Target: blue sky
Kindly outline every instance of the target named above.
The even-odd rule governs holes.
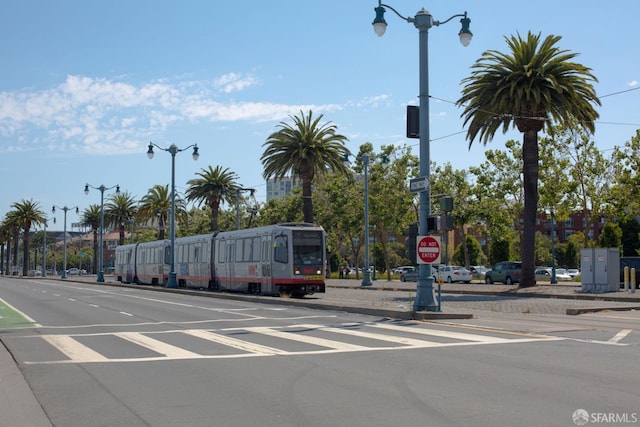
[[[165,148],[174,142],[179,148],[198,143],[201,159],[194,163],[189,150],[176,155],[176,186],[180,193],[202,168],[219,165],[237,173],[241,186],[255,188],[258,202],[267,200],[260,159],[265,139],[290,115],[310,110],[338,126],[338,132],[349,137],[348,148],[355,153],[362,143],[408,145],[418,155],[417,139],[405,139],[405,105],[418,103],[418,30],[387,10],[388,32],[379,39],[372,30],[376,0],[275,1],[115,0],[104,2],[72,0],[0,1],[0,183],[0,218],[20,200],[34,200],[50,215],[52,205],[84,208],[100,202],[100,191],[83,194],[84,184],[112,186],[116,184],[140,199],[154,184],[170,184],[172,156],[158,150],[152,161],[145,156],[149,140]],[[467,10],[474,36],[467,49],[458,42],[459,18],[429,31],[429,53],[431,160],[461,169],[483,162],[485,149],[501,149],[508,138],[522,139],[517,131],[498,136],[485,147],[476,142],[469,150],[459,110],[454,104],[460,95],[460,81],[469,75],[469,67],[488,49],[507,51],[504,35],[534,33],[562,35],[559,47],[581,54],[576,60],[594,71],[602,104],[594,138],[599,148],[606,152],[630,139],[640,127],[639,107],[640,55],[636,40],[640,1],[620,0],[609,4],[591,0],[517,2],[502,0],[459,0],[422,2],[405,0],[387,2],[405,16],[412,16],[424,6],[439,21]],[[68,225],[79,218],[70,211]]]

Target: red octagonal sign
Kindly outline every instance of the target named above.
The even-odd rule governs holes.
[[[429,236],[419,236],[417,240],[417,260],[419,264],[423,264],[440,263],[440,246],[439,242],[436,238]]]

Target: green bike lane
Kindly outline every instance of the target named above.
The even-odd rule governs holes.
[[[10,305],[0,298],[0,329],[7,329],[26,328],[38,326],[36,322],[31,318]]]

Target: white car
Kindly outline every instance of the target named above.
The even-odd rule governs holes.
[[[393,270],[394,274],[401,275],[406,272],[408,271],[412,271],[416,270],[416,267],[412,266],[401,266],[399,267],[398,267]]]
[[[438,271],[438,279],[448,283],[459,282],[470,283],[472,279],[472,275],[471,271],[461,266],[439,266]]]
[[[535,278],[544,281],[550,281],[552,276],[552,268],[548,267],[540,267],[535,270],[534,275],[535,273]],[[556,269],[556,281],[571,281],[572,279],[565,269]]]

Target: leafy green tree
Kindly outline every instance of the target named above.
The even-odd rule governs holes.
[[[490,254],[489,256],[491,264],[495,264],[497,262],[508,260],[512,260],[510,246],[510,240],[506,239],[495,239],[490,241]]]
[[[611,162],[615,167],[612,173],[613,177],[611,187],[609,192],[608,205],[610,208],[610,212],[609,216],[627,220],[633,218],[640,210],[640,128],[634,136],[621,147],[616,147],[613,152],[611,158]]]
[[[302,201],[299,195],[299,189],[294,189],[290,195],[277,199],[272,199],[262,206],[258,220],[258,225],[268,225],[286,222],[299,222],[303,220],[302,215]]]
[[[151,188],[148,191],[141,199],[137,209],[137,219],[142,222],[155,224],[157,220],[158,230],[157,240],[165,240],[165,231],[171,210],[171,194],[169,190],[169,185],[156,185]],[[183,224],[185,223],[187,217],[186,202],[176,194],[175,202],[176,216],[176,220]]]
[[[348,139],[344,136],[336,133],[337,127],[330,123],[320,124],[323,114],[313,119],[311,110],[306,116],[301,110],[300,116],[290,116],[294,123],[293,125],[282,122],[278,125],[279,130],[271,134],[263,145],[266,147],[261,157],[264,168],[263,176],[267,180],[271,178],[281,179],[287,176],[299,177],[302,188],[303,210],[304,222],[313,223],[312,185],[317,177],[332,173],[346,173],[347,169],[343,162],[348,151],[344,144]]]
[[[545,200],[555,203],[556,216],[561,220],[567,219],[570,213],[574,213],[579,206],[586,221],[585,228],[587,232],[586,236],[595,232],[595,225],[602,214],[621,217],[620,213],[613,209],[610,197],[611,191],[611,183],[615,181],[614,176],[615,167],[613,162],[605,156],[596,146],[591,134],[584,131],[572,120],[547,128],[548,137],[544,138],[541,144],[542,151],[546,154],[541,164],[541,175],[540,180],[543,186],[540,190],[541,200],[545,199],[545,194],[552,195]],[[554,207],[549,202],[542,207]],[[544,175],[542,169],[551,169]],[[589,244],[585,240],[584,245]]]
[[[640,255],[640,223],[634,219],[630,219],[628,220],[620,221],[619,225],[622,230],[622,256],[636,256]]]
[[[466,230],[466,225],[476,219],[477,211],[473,208],[472,191],[472,185],[468,177],[469,173],[465,170],[454,170],[449,162],[442,167],[436,166],[434,171],[431,175],[431,184],[432,194],[440,194],[452,197],[454,206],[452,214],[454,218],[454,232],[460,240],[463,257],[460,264],[468,267],[472,264],[470,260],[469,248],[467,247]],[[438,204],[432,211],[437,212],[441,209]],[[433,202],[439,202],[434,198]],[[445,235],[448,237],[448,230]]]
[[[538,134],[549,121],[562,122],[573,119],[582,127],[591,132],[595,130],[594,122],[599,116],[592,104],[601,104],[591,83],[597,80],[589,68],[571,61],[578,55],[555,46],[562,37],[549,35],[541,42],[541,36],[529,33],[525,40],[519,35],[505,39],[511,51],[510,55],[494,50],[486,51],[472,67],[472,75],[464,79],[462,95],[457,104],[464,107],[463,116],[468,127],[467,138],[471,146],[477,135],[485,145],[501,127],[504,132],[515,125],[523,135],[523,170],[524,193],[523,228],[521,240],[521,256],[523,264],[523,275],[520,287],[535,286],[535,232],[538,190]]]
[[[622,230],[618,224],[613,222],[607,222],[604,226],[599,236],[598,241],[598,245],[603,248],[620,248],[622,251]]]
[[[23,269],[22,276],[28,276],[29,264],[30,257],[29,244],[30,230],[32,226],[42,224],[45,220],[45,213],[39,208],[39,204],[31,200],[23,200],[12,204],[13,212],[13,219],[15,222],[23,232]]]
[[[131,218],[135,218],[137,213],[137,204],[133,195],[125,191],[126,192],[115,193],[109,196],[104,206],[105,217],[105,221],[111,228],[119,230],[119,245],[123,245],[125,242],[125,234],[126,226]]]
[[[514,230],[520,231],[520,223],[519,219],[522,211],[523,201],[523,192],[521,175],[522,165],[522,154],[520,142],[513,140],[508,140],[505,144],[506,150],[486,150],[485,155],[486,160],[478,166],[468,168],[476,184],[471,189],[473,200],[472,208],[476,211],[474,215],[485,224],[489,235],[495,239],[502,240],[509,239]],[[509,259],[496,259],[497,262]]]
[[[470,235],[466,235],[466,245],[459,245],[455,248],[452,260],[457,265],[466,265],[467,259],[468,258],[469,266],[474,265],[485,265],[487,261],[487,257],[483,252],[480,242],[475,237]],[[465,255],[465,246],[467,248],[467,252]]]
[[[240,187],[237,183],[238,178],[236,173],[220,166],[213,168],[209,165],[208,169],[203,169],[196,174],[199,178],[192,179],[187,182],[189,187],[186,192],[187,200],[193,201],[199,206],[204,203],[210,210],[210,232],[219,231],[218,223],[220,204],[226,202],[231,205],[234,204]]]

